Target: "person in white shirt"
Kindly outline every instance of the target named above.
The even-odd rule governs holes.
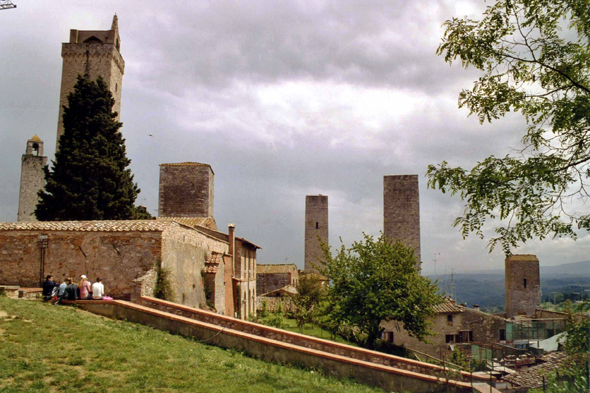
[[[95,300],[102,300],[102,299],[104,295],[104,286],[102,282],[101,278],[97,278],[95,283],[92,286],[92,298]]]

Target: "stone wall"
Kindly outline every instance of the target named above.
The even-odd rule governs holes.
[[[323,258],[323,252],[320,246],[320,241],[327,243],[329,238],[328,217],[328,196],[320,195],[308,195],[306,198],[305,221],[305,242],[304,267],[306,272],[318,272],[314,265],[318,265]]]
[[[22,156],[21,176],[20,184],[19,203],[17,219],[20,222],[37,221],[34,213],[39,199],[38,192],[45,187],[44,168],[47,163],[47,157],[30,154],[26,154]]]
[[[199,232],[178,226],[172,226],[164,231],[162,238],[162,267],[170,270],[175,293],[174,302],[195,307],[206,304],[202,273],[207,259],[213,251],[223,254],[228,252],[228,244],[203,234]],[[224,297],[225,293],[221,291],[215,294],[221,308],[225,305]],[[216,275],[223,276],[223,270]],[[216,311],[224,313],[223,309]]]
[[[85,75],[87,62],[90,80],[94,80],[101,76],[115,99],[114,111],[120,114],[121,106],[122,77],[124,73],[125,63],[119,51],[120,41],[116,19],[114,19],[112,28],[116,30],[96,31],[90,31],[70,30],[70,42],[62,44],[62,52],[63,64],[61,84],[57,139],[57,146],[59,146],[59,139],[63,132],[63,105],[68,106],[67,95],[73,91],[78,75]],[[104,41],[101,43],[97,41],[90,43],[83,42],[92,36]]]
[[[408,246],[414,248],[418,263],[418,269],[420,266],[421,257],[420,240],[420,221],[419,188],[418,175],[391,175],[389,176],[384,176],[384,233],[389,239],[401,241]]]
[[[292,273],[267,273],[263,274],[257,274],[256,281],[256,288],[258,294],[263,295],[267,293],[284,287],[292,284]]]
[[[161,257],[161,232],[90,232],[68,231],[36,231],[0,231],[0,284],[11,285],[19,285],[23,287],[36,287],[40,285],[40,277],[51,274],[58,282],[69,276],[78,281],[83,273],[87,275],[89,280],[94,281],[96,277],[102,277],[106,294],[115,298],[130,299],[135,286],[134,280],[147,274],[154,266],[156,260]],[[38,244],[38,236],[43,234],[48,236],[47,248],[45,249],[44,270],[41,269],[41,250]]]
[[[206,164],[194,163],[189,163],[167,164],[160,164],[160,171],[159,200],[159,217],[214,217],[214,174],[210,166]]]
[[[410,391],[416,393],[432,393],[449,391],[469,393],[473,391],[470,383],[457,381],[452,378],[446,379],[427,374],[423,374],[389,366],[376,362],[368,363],[345,353],[331,353],[285,341],[281,341],[236,330],[229,326],[216,325],[139,306],[131,303],[121,302],[86,301],[78,303],[80,308],[102,315],[131,321],[185,336],[194,337],[204,340],[209,344],[248,352],[252,356],[268,361],[291,364],[299,364],[309,368],[323,370],[326,374],[342,378],[353,378],[362,383],[380,387],[388,391]],[[417,370],[421,368],[435,370],[436,366],[404,359],[402,364]],[[209,313],[210,316],[220,318],[236,325],[250,323]],[[300,336],[310,342],[315,341],[313,337],[299,335],[277,329],[265,327],[292,336]],[[184,307],[185,312],[200,311]],[[458,376],[469,378],[469,374],[464,373]],[[481,386],[488,389],[479,391],[491,391],[489,386]],[[359,353],[366,350],[356,348]],[[182,305],[175,308],[181,310]],[[414,363],[415,367],[409,366]]]
[[[541,302],[541,289],[540,282],[539,261],[535,255],[513,255],[505,259],[505,296],[506,300],[505,311],[508,319],[515,316],[525,314],[533,317],[535,313],[535,308],[539,306]]]

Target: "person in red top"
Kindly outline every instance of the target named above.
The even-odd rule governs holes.
[[[87,279],[86,275],[81,275],[81,280],[78,287],[79,287],[80,295],[80,300],[87,300],[92,299],[91,290],[91,285],[89,281]]]

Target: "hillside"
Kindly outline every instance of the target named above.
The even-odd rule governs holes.
[[[263,362],[248,357],[239,352],[221,349],[140,325],[107,319],[68,306],[55,306],[35,301],[14,300],[0,297],[0,392],[17,392],[33,390],[46,391],[127,392],[131,391],[160,392],[164,391],[235,392],[253,391],[260,392],[308,392],[312,391],[333,392],[382,392],[382,390],[361,385],[348,380],[338,380],[312,371]]]

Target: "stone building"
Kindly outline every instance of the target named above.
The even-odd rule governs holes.
[[[295,264],[257,264],[256,289],[259,296],[264,296],[270,292],[275,291],[288,286],[295,287],[297,286],[299,278],[299,273]]]
[[[321,195],[310,195],[306,196],[305,225],[305,236],[304,267],[306,272],[317,272],[317,269],[313,266],[318,264],[323,257],[323,252],[321,248],[320,241],[328,244],[328,196]]]
[[[210,165],[193,162],[186,162],[182,163],[160,164],[159,208],[158,213],[160,217],[214,217],[214,173]]]
[[[19,199],[19,204],[17,220],[21,222],[37,221],[34,213],[39,200],[38,196],[38,192],[45,187],[44,167],[47,165],[47,158],[43,154],[43,141],[36,135],[27,141],[26,151],[22,158],[21,175]]]
[[[62,52],[63,64],[58,122],[56,150],[59,146],[59,139],[63,132],[63,106],[67,104],[67,95],[73,91],[78,75],[88,75],[89,79],[94,80],[101,76],[115,99],[113,110],[120,114],[121,106],[122,77],[124,73],[125,63],[120,52],[121,41],[118,28],[118,19],[115,14],[110,30],[105,31],[89,30],[70,30],[70,38],[68,42],[62,44]]]
[[[420,223],[419,190],[418,175],[389,175],[384,177],[384,234],[390,239],[394,241],[399,240],[408,246],[414,248],[418,263],[417,267],[420,269],[421,261],[420,238]]]
[[[496,343],[506,339],[506,319],[492,314],[485,313],[476,308],[472,308],[456,305],[455,301],[449,299],[444,303],[436,307],[431,330],[436,334],[428,338],[428,343],[422,342],[415,338],[410,336],[404,328],[402,323],[394,321],[383,322],[382,326],[385,330],[383,334],[383,340],[407,347],[439,358],[443,355],[449,355],[452,351],[451,346],[460,343],[474,343],[487,344]]]
[[[541,304],[541,292],[539,262],[538,258],[534,255],[513,255],[505,258],[505,312],[508,319],[520,315],[535,316],[535,308]]]

